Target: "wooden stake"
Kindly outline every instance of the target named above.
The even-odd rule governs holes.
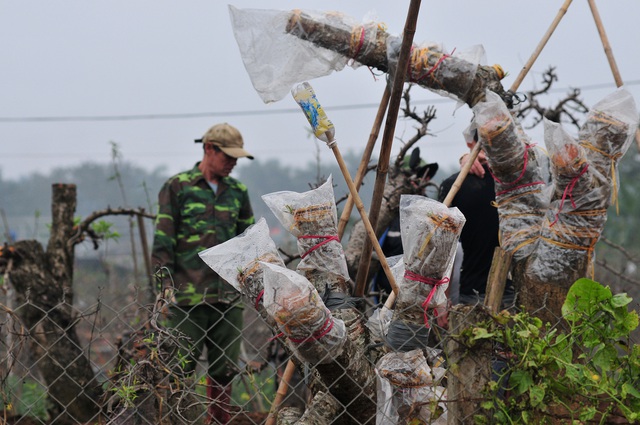
[[[388,112],[384,130],[372,200],[369,215],[371,229],[374,237],[371,241],[374,247],[379,246],[375,230],[378,219],[388,171],[389,160],[402,93],[407,67],[410,57],[410,51],[413,41],[421,0],[412,0],[409,7],[398,62],[391,89]],[[371,245],[365,241],[360,258],[356,279],[356,296],[361,296],[364,292],[367,283],[368,273],[371,257]],[[382,264],[386,264],[386,259],[381,250],[375,249]],[[393,292],[397,294],[397,289],[392,286]]]
[[[379,134],[383,118],[386,112],[390,96],[390,90],[388,85],[385,85],[385,89],[378,110],[371,132],[360,163],[356,175],[355,186],[358,191],[363,181],[372,152]],[[354,203],[351,195],[350,194],[346,201],[345,206],[340,218],[338,225],[338,236],[341,240],[347,225],[352,212]]]
[[[507,252],[498,246],[494,249],[494,253],[490,271],[488,277],[484,304],[491,312],[496,313],[499,311],[501,306],[509,270],[511,265],[512,253]]]
[[[148,244],[144,219],[143,215],[137,214],[137,221],[139,229],[139,233],[143,255],[146,275],[147,276],[148,288],[147,298],[144,301],[152,304],[155,298],[154,283],[152,270],[150,254]]]
[[[390,268],[383,253],[374,230],[365,210],[364,205],[360,197],[346,165],[338,148],[337,145],[329,133],[325,133],[329,139],[328,145],[330,146],[335,156],[344,178],[348,186],[350,193],[354,200],[355,205],[360,214],[363,223],[368,234],[370,243],[373,244],[373,247],[380,258],[380,263],[391,286],[394,294],[398,292],[398,288]],[[358,293],[356,290],[356,297]]]
[[[536,60],[560,22],[562,18],[566,13],[573,0],[566,0],[556,16],[556,17],[544,35],[542,39],[525,65],[509,90],[515,92],[518,88]]]
[[[588,0],[589,5],[599,34],[602,42],[606,57],[608,61],[617,87],[620,87],[624,84],[618,68],[607,36],[595,2],[595,0]],[[636,144],[640,150],[640,129],[636,129]]]
[[[293,361],[289,360],[287,364],[280,383],[277,390],[274,400],[267,418],[265,424],[266,425],[275,425],[276,423],[277,415],[283,400],[286,396],[288,389],[289,383],[295,371],[295,366]]]
[[[617,87],[623,86],[623,82],[618,68],[607,36],[602,22],[594,0],[587,0],[592,13],[599,34],[601,39],[606,56],[608,61]]]

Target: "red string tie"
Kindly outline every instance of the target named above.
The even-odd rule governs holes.
[[[334,321],[332,316],[329,316],[323,325],[322,328],[308,337],[303,339],[299,339],[289,338],[290,341],[294,343],[299,344],[309,341],[319,340],[321,338],[331,331],[334,325]]]
[[[255,301],[255,309],[258,310],[259,308],[260,301],[261,301],[264,294],[264,289],[260,291]]]
[[[422,305],[424,316],[423,315],[425,327],[429,328],[430,326],[428,321],[427,310],[430,303],[436,292],[436,288],[444,284],[449,283],[450,279],[448,277],[444,277],[439,280],[432,278],[425,277],[413,272],[409,271],[405,271],[404,277],[410,280],[414,281],[418,281],[432,286],[430,291]]]
[[[272,337],[268,340],[270,342],[274,340],[284,336],[284,334],[285,333],[281,332],[276,335]]]
[[[352,57],[352,58],[349,59],[348,64],[349,65],[351,66],[355,61],[363,45],[365,37],[365,30],[364,26],[362,26],[358,45]]]
[[[434,66],[427,72],[425,76],[428,76],[432,74],[444,60],[452,56],[456,49],[455,47],[451,52],[450,54],[443,54],[438,60]]]
[[[512,182],[503,182],[496,177],[491,171],[489,168],[489,170],[495,182],[505,185],[509,186],[510,185],[514,185],[520,180],[521,180],[525,173],[527,168],[528,160],[528,151],[531,147],[536,146],[533,144],[531,145],[525,145],[525,150],[523,160],[524,158],[524,163],[523,168],[519,176]]]
[[[302,260],[303,259],[321,246],[333,241],[341,242],[337,235],[330,235],[332,236],[324,235],[304,235],[297,238],[302,239],[324,239],[324,240],[315,245],[303,254],[301,256]]]
[[[556,214],[555,219],[550,225],[550,227],[554,225],[558,222],[560,212],[562,211],[565,200],[568,196],[570,200],[572,207],[576,209],[576,205],[573,199],[572,192],[579,178],[587,171],[589,164],[586,164],[578,175],[574,177],[564,190],[563,195],[561,199],[558,211]]]

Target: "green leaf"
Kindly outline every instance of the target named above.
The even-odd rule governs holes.
[[[565,372],[565,376],[571,381],[576,382],[580,381],[581,377],[580,369],[578,366],[571,364],[567,364],[566,367]]]
[[[530,388],[533,383],[533,379],[528,371],[516,370],[511,375],[509,380],[510,384],[514,389],[517,394],[522,394],[526,392]]]
[[[480,327],[474,327],[472,333],[473,335],[471,339],[471,342],[482,339],[486,339],[490,338],[494,336],[494,334],[489,332],[486,328]]]
[[[582,422],[586,422],[589,421],[594,418],[597,412],[596,408],[592,406],[582,406],[579,416],[579,417]]]
[[[535,407],[541,404],[544,398],[545,394],[545,389],[538,385],[537,386],[533,386],[529,389],[529,393],[531,405],[533,407]]]
[[[635,310],[631,312],[626,316],[623,324],[628,332],[630,332],[636,329],[639,325],[639,320],[637,310],[636,312]]]
[[[640,391],[630,384],[630,383],[626,382],[622,385],[622,394],[626,399],[626,395],[630,395],[636,398],[636,399],[640,399]]]
[[[492,410],[494,407],[494,403],[492,400],[488,400],[481,403],[481,407],[486,410]]]
[[[622,307],[626,306],[632,302],[632,298],[627,295],[626,293],[621,293],[623,294],[617,294],[613,296],[611,300],[611,304],[615,307]]]
[[[612,370],[616,367],[618,359],[618,352],[614,347],[610,345],[602,346],[595,352],[592,361],[593,365],[599,368],[603,373]]]
[[[565,318],[570,321],[577,321],[584,315],[590,316],[598,310],[598,304],[602,301],[609,300],[613,297],[609,288],[603,286],[597,282],[586,278],[580,278],[571,287],[568,292],[567,297],[562,307],[562,313]]]

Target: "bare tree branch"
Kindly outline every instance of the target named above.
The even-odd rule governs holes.
[[[559,81],[554,67],[550,67],[543,75],[542,80],[542,88],[532,91],[526,92],[527,103],[517,113],[518,118],[524,119],[531,116],[532,122],[527,128],[532,128],[536,126],[545,118],[551,121],[559,123],[564,119],[578,128],[580,127],[579,118],[588,112],[588,108],[580,98],[581,92],[579,89],[572,89],[567,93],[566,97],[562,99],[553,107],[548,107],[542,106],[538,100],[541,95],[548,94],[554,83]]]

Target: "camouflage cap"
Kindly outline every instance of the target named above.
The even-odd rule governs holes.
[[[254,159],[253,155],[244,149],[243,148],[243,139],[239,130],[227,123],[223,123],[212,126],[201,139],[196,139],[195,143],[209,143],[215,145],[226,154],[234,158],[246,157],[250,159]]]

